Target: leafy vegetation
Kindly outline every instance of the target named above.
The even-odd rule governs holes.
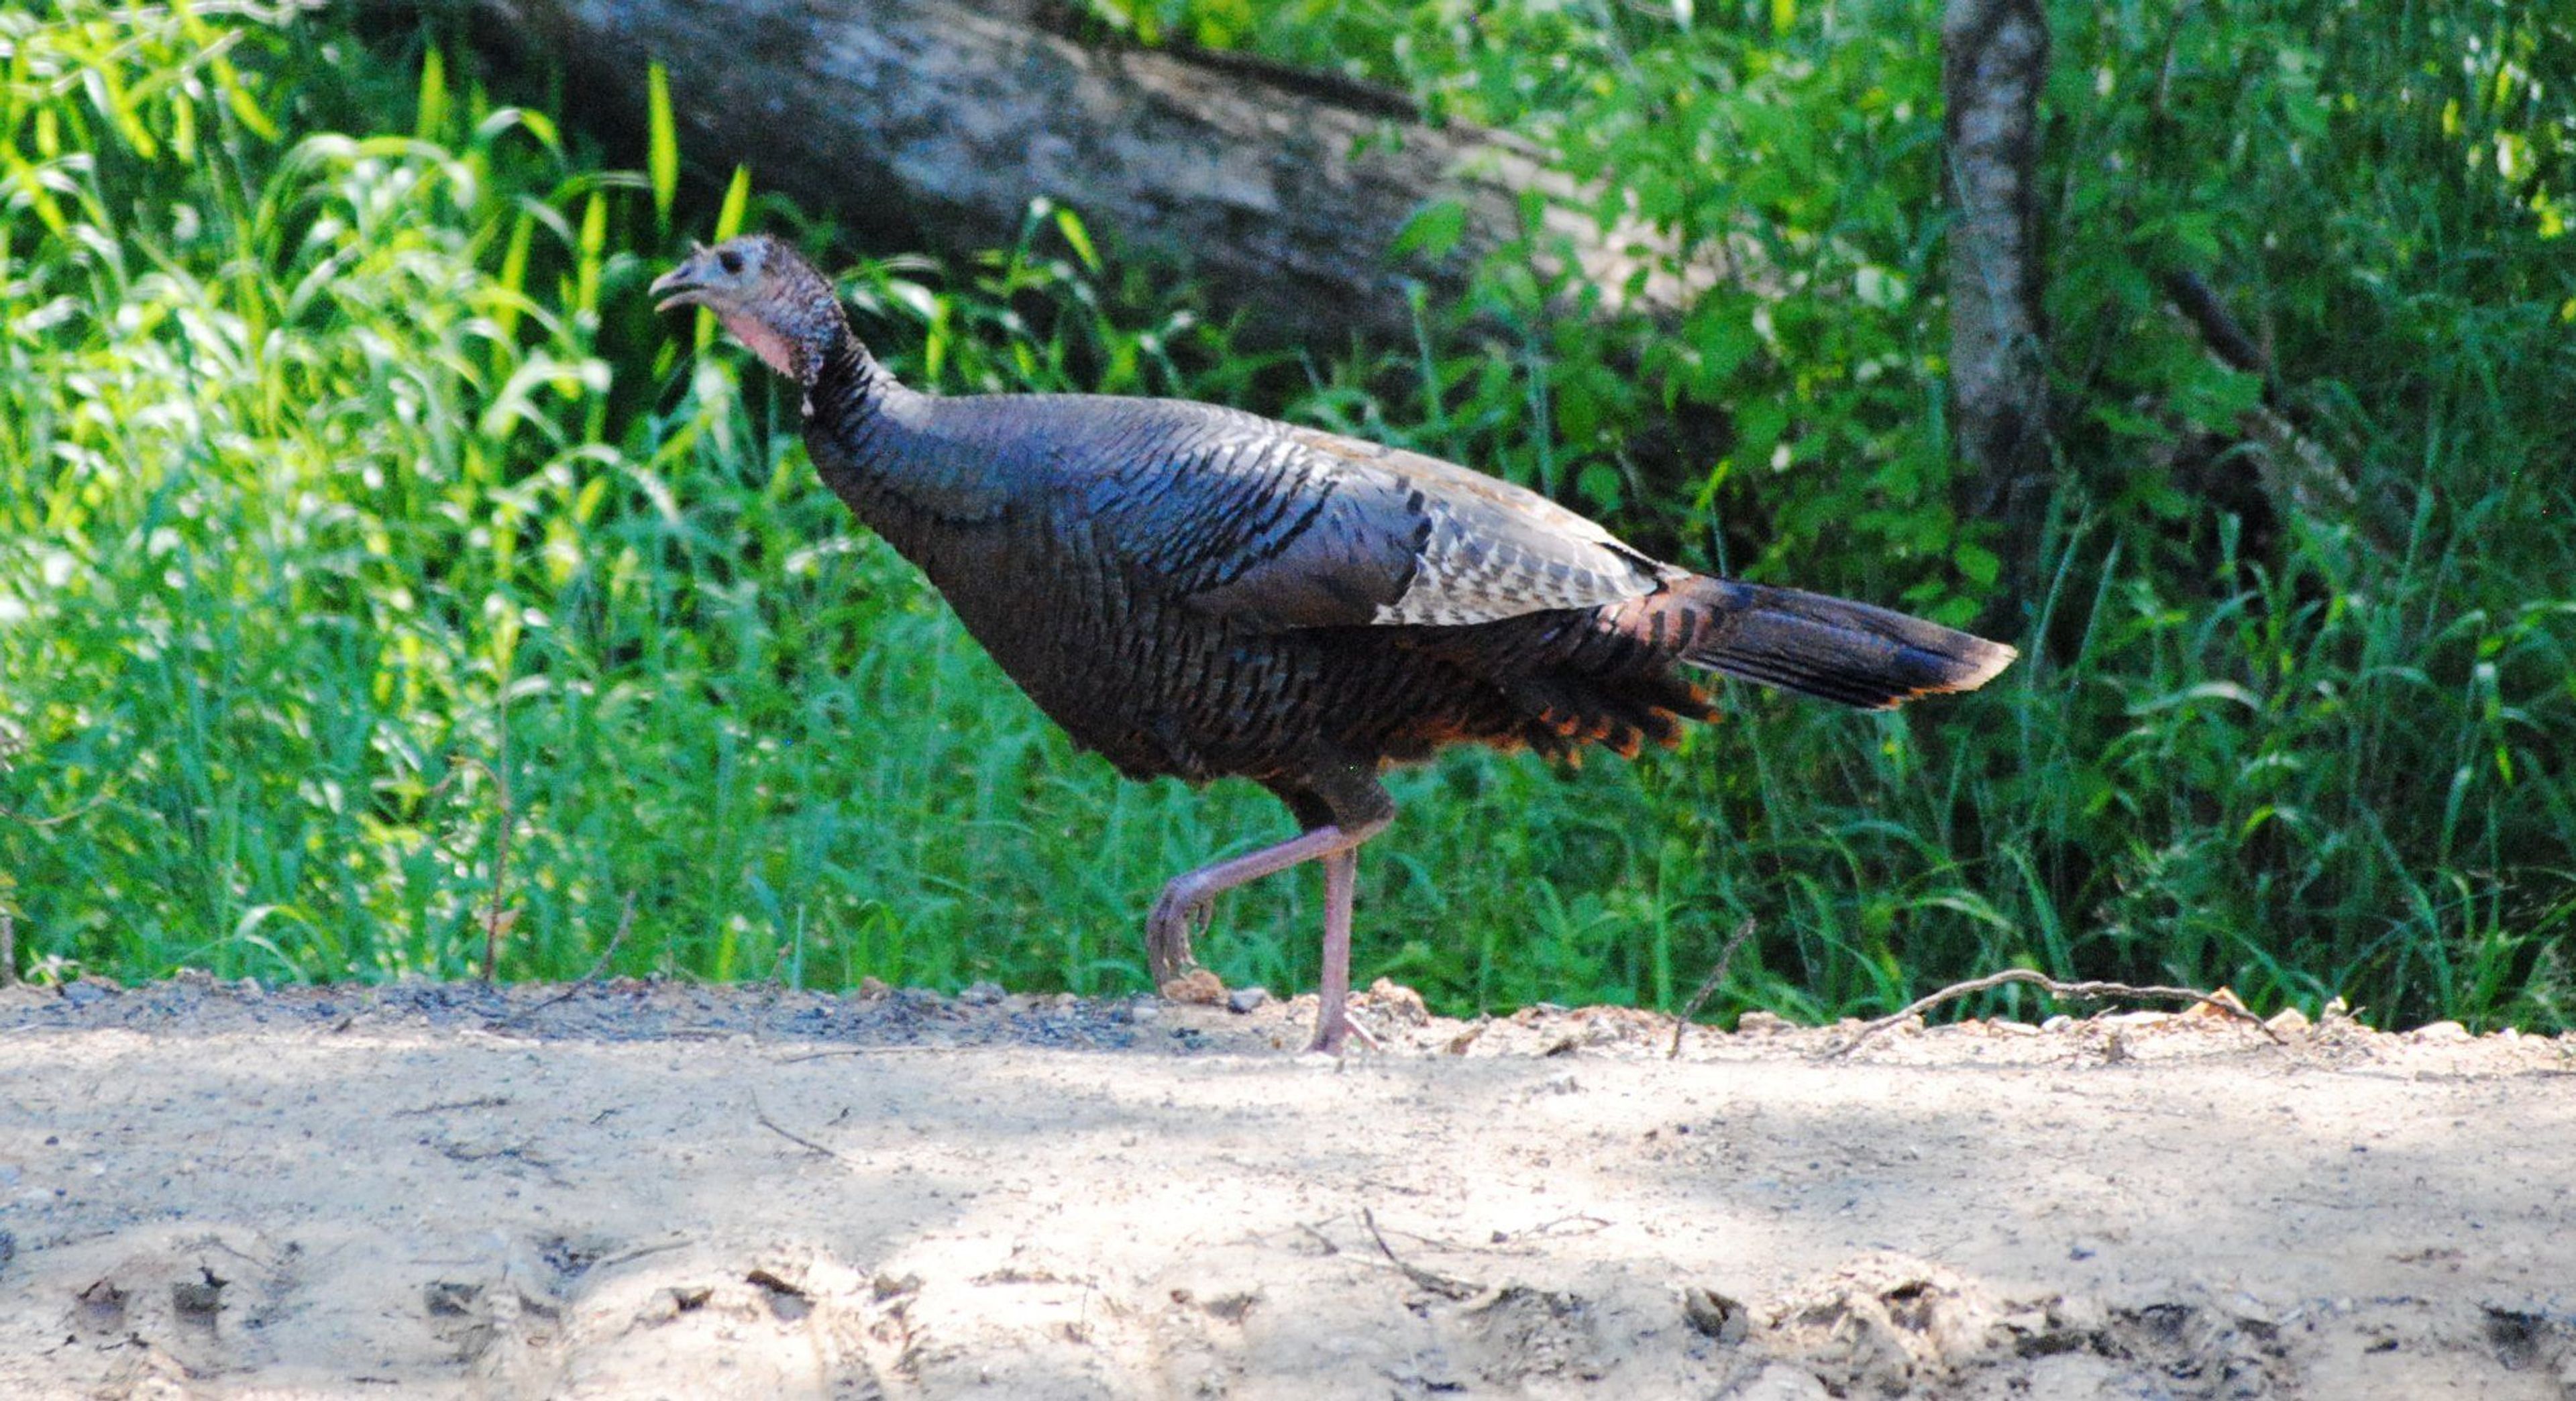
[[[1599,191],[1602,218],[1643,218],[1732,269],[1678,327],[1601,321],[1515,249],[1410,349],[1304,361],[1244,354],[1191,300],[1105,266],[1072,213],[1038,207],[1019,246],[955,267],[875,249],[846,278],[864,331],[909,379],[945,390],[1082,388],[1220,399],[1406,442],[1541,485],[1682,560],[2018,628],[2030,658],[1985,694],[1871,719],[1736,690],[1729,719],[1667,754],[1565,770],[1463,752],[1396,780],[1407,814],[1364,862],[1358,962],[1459,1009],[1598,999],[1675,1005],[1742,919],[1759,927],[1719,1005],[1836,1016],[2000,966],[2235,987],[2260,1007],[2347,997],[2381,1019],[2576,1024],[2563,940],[2576,905],[2576,550],[2564,529],[2576,446],[2576,24],[2527,5],[2280,0],[2059,7],[2048,151],[2063,488],[2028,599],[1997,598],[1997,541],[1962,516],[1943,414],[1937,9],[1930,0],[1736,6],[1140,0],[1101,11],[1149,38],[1250,45],[1406,85],[1446,115],[1519,126]],[[27,970],[313,979],[471,973],[494,936],[503,976],[578,976],[626,924],[618,968],[844,987],[860,979],[1106,991],[1141,985],[1140,915],[1164,877],[1282,830],[1263,794],[1127,784],[1069,750],[889,552],[848,526],[794,445],[793,403],[698,327],[655,323],[642,287],[686,239],[752,226],[834,237],[737,177],[718,206],[690,202],[664,107],[635,174],[485,87],[459,50],[251,4],[148,7],[57,0],[0,19],[0,890]],[[1317,891],[1292,878],[1230,896],[1202,950],[1231,982],[1310,983]],[[2270,375],[2219,364],[2159,289],[2177,271],[2207,279],[2256,332]],[[2247,428],[2267,400],[2352,493],[2293,489]]]

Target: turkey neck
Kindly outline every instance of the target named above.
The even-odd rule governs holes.
[[[897,503],[886,498],[900,467],[896,438],[897,398],[913,397],[844,325],[805,389],[803,431],[810,455],[822,479],[860,518],[882,534],[893,521],[883,519]]]
[[[826,485],[866,524],[946,588],[946,558],[961,531],[997,520],[1004,502],[986,448],[947,430],[942,400],[902,386],[844,326],[806,390],[804,432],[809,453]]]

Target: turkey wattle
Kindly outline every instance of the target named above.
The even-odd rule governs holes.
[[[823,480],[858,516],[926,574],[997,662],[1058,725],[1132,777],[1248,777],[1280,797],[1303,830],[1289,841],[1177,876],[1148,917],[1148,963],[1158,986],[1193,970],[1191,923],[1219,892],[1312,859],[1322,863],[1327,894],[1316,1049],[1338,1052],[1350,1030],[1346,1005],[1356,849],[1395,815],[1380,771],[1460,740],[1562,753],[1592,742],[1629,754],[1713,710],[1681,668],[1700,667],[1864,709],[1981,685],[2015,658],[2013,648],[1865,604],[1704,576],[1653,560],[1544,497],[1442,460],[1198,403],[1098,396],[929,396],[898,385],[855,337],[831,285],[785,242],[757,234],[698,251],[652,285],[661,310],[703,305],[771,367],[804,387],[804,439]]]

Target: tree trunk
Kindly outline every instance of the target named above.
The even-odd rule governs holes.
[[[1947,0],[1942,33],[1946,114],[1944,189],[1954,217],[1949,240],[1952,402],[1959,449],[1973,473],[1963,502],[1970,513],[2002,523],[2006,607],[2017,606],[2031,577],[2052,486],[2037,190],[2039,137],[2037,106],[2049,63],[2050,37],[2040,0]]]
[[[970,250],[1010,244],[1036,196],[1069,205],[1122,249],[1184,264],[1228,308],[1251,308],[1259,339],[1335,343],[1353,333],[1388,340],[1412,333],[1404,281],[1419,280],[1437,302],[1458,298],[1478,257],[1522,234],[1524,192],[1565,187],[1522,142],[1469,125],[1427,126],[1404,95],[1235,55],[1106,46],[1076,39],[1035,0],[464,0],[525,44],[541,45],[567,67],[578,101],[643,113],[649,62],[665,64],[685,154],[698,166],[748,165],[759,182],[874,238]],[[1622,250],[1651,241],[1633,231],[1604,236],[1591,220],[1549,203],[1543,235],[1616,299],[1637,266]],[[1420,210],[1444,200],[1463,211],[1456,242],[1431,254],[1391,257],[1395,237]],[[1658,277],[1629,305],[1671,310],[1686,293],[1678,279]]]

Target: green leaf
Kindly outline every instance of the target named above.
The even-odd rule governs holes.
[[[746,214],[751,185],[751,175],[748,166],[736,165],[713,228],[713,240],[720,243],[740,234]]]
[[[676,131],[666,69],[658,61],[648,69],[648,174],[659,227],[667,234],[677,185],[679,165]]]
[[[1413,215],[1396,237],[1389,252],[1398,256],[1417,252],[1427,258],[1435,260],[1445,257],[1457,247],[1463,237],[1466,224],[1466,211],[1461,201],[1441,200],[1427,204]]]
[[[1054,212],[1054,221],[1059,231],[1084,265],[1095,274],[1102,271],[1103,265],[1082,221],[1072,210],[1060,208]]]
[[[424,52],[418,92],[415,134],[420,140],[433,142],[441,140],[446,129],[448,93],[445,81],[443,51],[433,45]]]
[[[1596,462],[1583,467],[1577,478],[1578,488],[1586,501],[1605,511],[1617,511],[1622,504],[1623,482],[1616,468],[1608,464]]]
[[[2001,559],[1992,551],[1973,543],[1963,542],[1954,550],[1953,559],[1962,576],[1981,589],[1993,586],[1999,576]]]

